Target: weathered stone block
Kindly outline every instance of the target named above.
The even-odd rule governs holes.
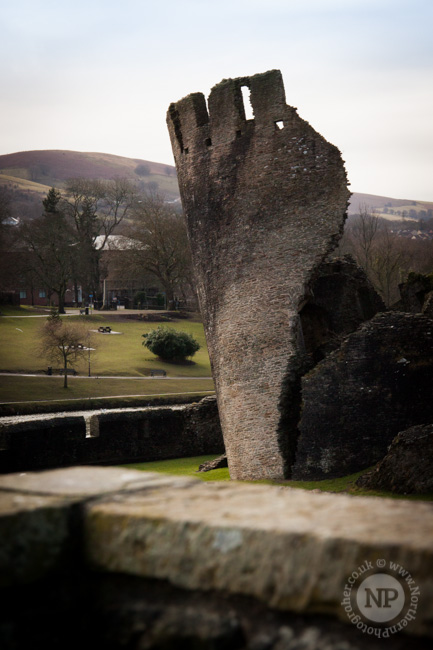
[[[227,456],[226,454],[223,454],[218,457],[212,460],[206,462],[199,465],[198,472],[206,472],[221,468],[225,468],[228,467]]]
[[[149,484],[164,484],[164,477],[157,474],[113,467],[108,468],[79,466],[42,472],[16,473],[0,476],[0,491],[16,492],[25,495],[59,496],[75,500],[80,500],[113,493],[118,491],[142,488]],[[21,502],[25,503],[25,496],[21,497]],[[31,499],[28,506],[31,508]]]
[[[342,231],[349,195],[345,170],[339,151],[296,114],[296,109],[286,104],[281,72],[274,70],[250,77],[224,80],[212,89],[208,101],[209,113],[202,93],[192,94],[169,107],[167,118],[191,246],[197,287],[215,382],[222,428],[232,479],[279,478],[289,474],[291,441],[296,434],[291,413],[292,384],[298,380],[303,351],[299,335],[299,314],[307,284],[315,269],[336,244]],[[246,121],[241,87],[250,88],[254,119]]]
[[[396,493],[403,494],[417,493],[418,494],[433,493],[433,424],[414,426],[398,434],[391,444],[386,455],[371,472],[360,477],[357,481],[358,485],[372,489],[388,490]]]
[[[240,484],[234,482],[213,484],[178,479],[175,484],[118,495],[85,505],[84,537],[85,559],[98,571],[166,581],[183,589],[254,597],[274,609],[308,613],[319,612],[340,617],[346,624],[350,624],[342,603],[345,586],[352,573],[368,560],[373,568],[394,563],[401,566],[410,575],[422,594],[416,618],[407,628],[407,633],[432,635],[433,598],[433,555],[431,543],[433,524],[431,504],[327,494],[313,494],[307,491],[273,486]]]
[[[411,272],[408,276],[407,280],[399,285],[400,299],[394,308],[401,311],[405,311],[413,313],[424,313],[432,293],[433,285],[433,276]],[[431,317],[429,313],[425,313],[429,317]]]
[[[184,407],[184,420],[183,437],[186,443],[189,441],[190,449],[194,452],[189,455],[198,455],[219,454],[224,451],[224,444],[216,397],[210,396],[203,399],[196,404],[189,405]]]
[[[433,381],[433,321],[421,315],[396,312],[378,314],[345,339],[340,348],[333,352],[302,378],[303,411],[299,426],[300,434],[292,477],[296,479],[320,479],[342,476],[368,468],[383,458],[397,433],[411,426],[433,421],[433,403],[431,392]]]
[[[238,648],[278,650],[289,648],[379,650],[385,641],[365,631],[370,623],[363,623],[364,632],[350,622],[343,600],[348,582],[360,566],[371,574],[392,570],[406,591],[404,607],[412,607],[415,596],[417,608],[406,627],[396,628],[384,644],[394,650],[430,648],[433,635],[433,556],[431,542],[433,527],[430,503],[313,493],[284,487],[240,483],[205,484],[197,480],[112,468],[76,467],[58,470],[0,477],[0,550],[1,576],[0,646],[6,650],[24,650],[31,647],[76,649],[85,637],[88,647],[117,649],[128,648]]]
[[[68,527],[69,511],[69,504],[63,499],[56,496],[48,496],[21,494],[12,492],[0,492],[0,587],[28,583],[41,578],[47,573],[61,566],[65,559],[65,549],[68,543],[69,531]]]
[[[320,361],[330,352],[339,347],[344,336],[353,332],[364,322],[370,319],[378,312],[387,310],[385,305],[368,279],[363,269],[356,264],[353,258],[347,256],[322,263],[317,269],[309,285],[308,299],[300,313],[303,337],[306,350],[314,363]]]

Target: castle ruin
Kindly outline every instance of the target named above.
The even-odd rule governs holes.
[[[202,93],[194,93],[169,106],[167,118],[191,247],[197,287],[215,383],[221,422],[231,477],[235,479],[277,479],[289,477],[296,447],[300,397],[300,377],[304,363],[304,350],[299,313],[305,302],[307,288],[320,264],[336,245],[343,230],[349,196],[346,173],[340,152],[298,115],[296,109],[287,105],[281,73],[277,69],[250,77],[224,80],[212,89],[207,103]],[[246,119],[242,88],[249,90],[254,119]]]

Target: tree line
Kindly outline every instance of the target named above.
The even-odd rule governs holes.
[[[25,222],[18,228],[5,225],[11,214],[10,206],[11,196],[7,189],[0,186],[0,250],[21,251],[12,269],[0,261],[3,287],[13,279],[16,285],[44,287],[48,298],[57,293],[60,313],[64,313],[65,294],[68,287],[73,283],[77,305],[80,286],[84,303],[102,298],[102,281],[107,275],[107,264],[103,255],[111,234],[122,234],[127,244],[111,263],[118,279],[134,278],[146,286],[152,283],[165,292],[168,301],[194,293],[191,259],[186,229],[181,211],[173,204],[166,203],[163,197],[155,192],[140,192],[136,185],[125,179],[105,181],[76,178],[68,181],[62,192],[52,187],[43,201],[40,216]],[[358,214],[348,220],[336,254],[350,254],[364,270],[386,305],[390,306],[400,299],[398,285],[406,279],[410,271],[427,274],[433,271],[433,241],[412,240],[400,237],[394,231],[395,227],[372,211],[367,205],[360,205]]]
[[[340,255],[350,254],[365,271],[369,279],[388,307],[400,300],[399,284],[405,281],[411,271],[428,275],[433,269],[433,240],[414,240],[401,237],[395,232],[395,226],[374,213],[367,205],[360,205],[359,212],[346,225],[344,233],[336,252]]]
[[[107,251],[110,235],[122,234],[127,243],[117,257],[115,266],[118,275],[154,283],[165,292],[168,300],[192,287],[190,254],[186,230],[181,212],[155,192],[149,193],[139,192],[136,185],[125,179],[106,181],[76,178],[68,181],[63,191],[52,187],[43,201],[40,217],[22,223],[14,232],[13,241],[6,241],[4,223],[10,213],[7,192],[0,192],[1,248],[20,252],[19,262],[14,269],[14,278],[23,286],[38,286],[46,290],[47,298],[57,295],[59,312],[64,313],[66,291],[72,282],[77,305],[80,287],[83,303],[102,299],[102,281],[109,271],[102,252]]]

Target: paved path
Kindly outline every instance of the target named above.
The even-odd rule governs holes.
[[[153,377],[147,376],[117,376],[95,375],[90,376],[86,375],[68,375],[68,382],[70,378],[74,380],[81,379],[110,379],[133,380],[153,380],[151,381],[160,380],[208,380],[213,378],[210,376],[157,376]],[[64,376],[59,374],[48,375],[44,373],[24,373],[0,372],[0,376],[38,377],[42,377],[59,378]]]
[[[49,316],[49,314],[21,314],[19,315],[1,315],[0,318],[43,318],[47,319]],[[67,314],[62,314],[62,318],[64,316],[74,316],[79,314],[71,313],[65,313]]]

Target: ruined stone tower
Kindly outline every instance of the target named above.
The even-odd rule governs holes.
[[[207,104],[202,93],[193,93],[169,107],[167,118],[193,257],[195,276],[215,383],[221,421],[231,477],[237,479],[289,477],[296,444],[296,425],[299,409],[298,385],[303,359],[302,333],[298,314],[303,305],[306,287],[316,268],[337,243],[343,228],[349,195],[345,170],[339,151],[296,114],[296,109],[286,104],[281,72],[275,70],[250,77],[224,80],[212,89]],[[242,94],[242,87],[248,87],[255,119],[246,120]]]

